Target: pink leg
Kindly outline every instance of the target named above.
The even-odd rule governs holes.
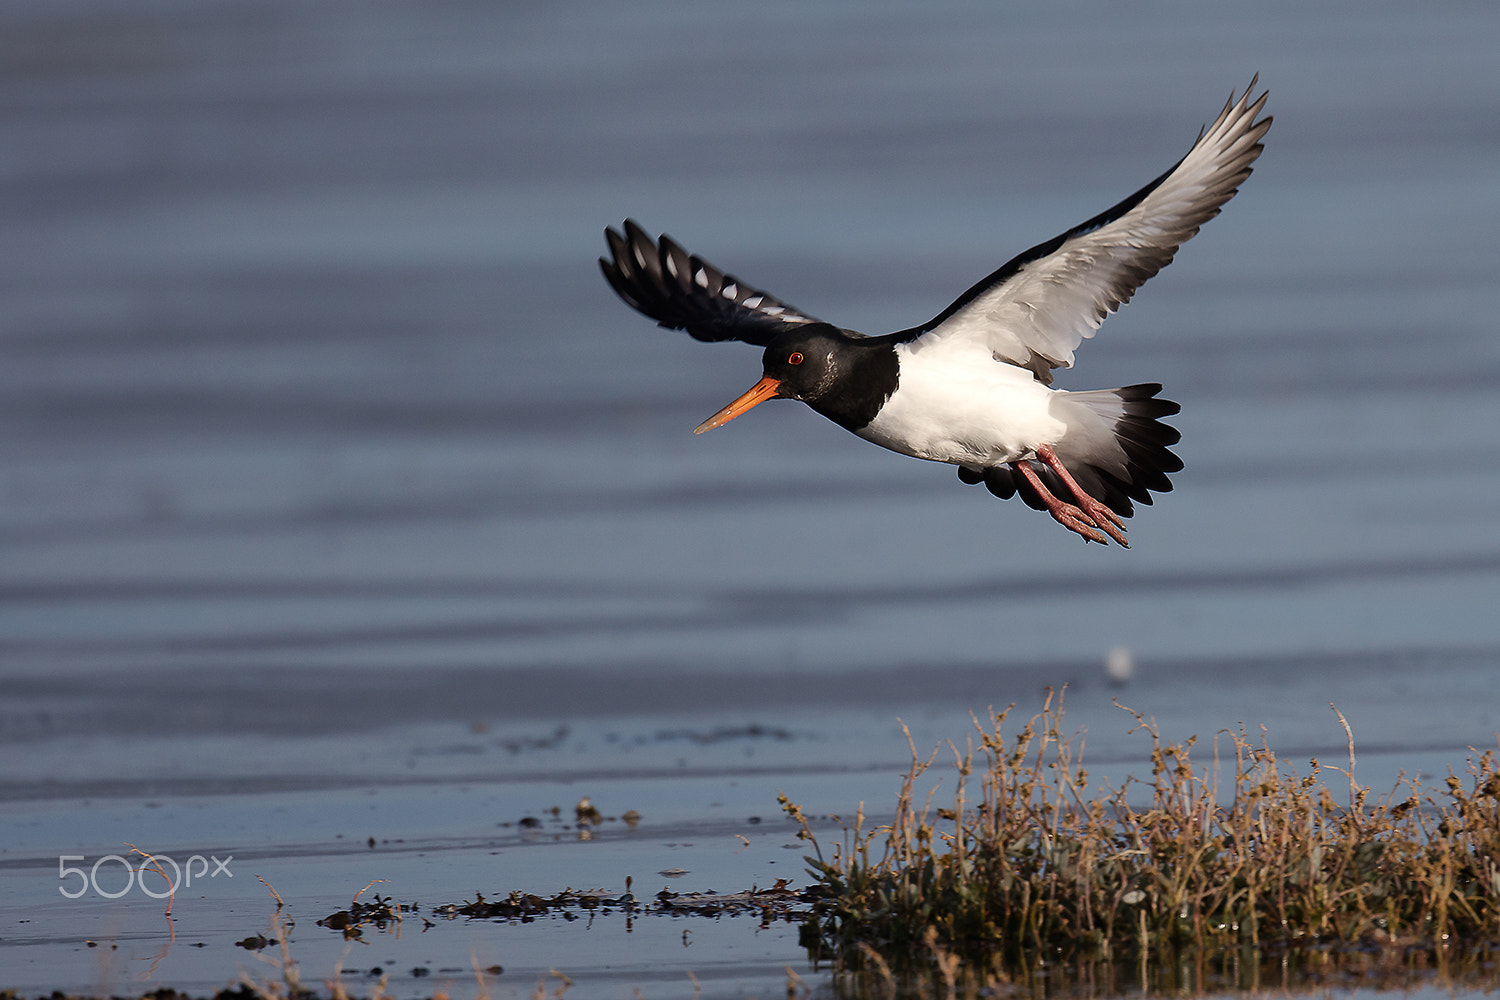
[[[1053,496],[1030,466],[1029,461],[1011,462],[1012,467],[1023,475],[1031,485],[1050,513],[1060,524],[1084,537],[1086,541],[1095,541],[1107,545],[1105,537],[1093,529],[1094,523],[1082,510]]]
[[[1043,445],[1037,448],[1037,456],[1063,480],[1075,497],[1081,510],[1093,524],[1107,533],[1118,543],[1124,547],[1130,547],[1124,536],[1125,527],[1122,519],[1106,505],[1090,495],[1081,488],[1050,446]]]
[[[1087,506],[1081,508],[1055,497],[1045,486],[1026,460],[1010,463],[1030,484],[1056,521],[1090,541],[1107,544],[1105,537],[1092,529],[1100,527],[1123,546],[1129,548],[1114,513],[1081,490],[1049,447],[1043,446],[1037,450],[1039,458],[1057,473],[1074,493],[1087,501]],[[1104,514],[1100,514],[1097,509],[1103,507]]]

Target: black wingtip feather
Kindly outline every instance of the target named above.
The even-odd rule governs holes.
[[[1143,504],[1152,505],[1151,492],[1165,493],[1174,489],[1168,475],[1184,468],[1182,459],[1168,449],[1182,438],[1179,430],[1160,422],[1160,418],[1180,413],[1179,403],[1156,396],[1163,388],[1156,382],[1124,387],[1116,392],[1122,402],[1124,412],[1114,426],[1116,439],[1125,453],[1128,483],[1108,475],[1126,495]],[[1105,497],[1099,497],[1123,516],[1130,516]]]
[[[737,340],[763,347],[779,333],[819,321],[728,274],[696,255],[691,255],[665,234],[654,240],[636,221],[626,218],[619,233],[611,227],[604,230],[610,256],[599,259],[607,282],[622,300],[663,327],[684,330],[700,341]]]
[[[1082,489],[1124,518],[1133,516],[1135,503],[1153,505],[1152,493],[1168,493],[1174,488],[1168,475],[1184,468],[1182,460],[1168,449],[1182,438],[1178,429],[1160,422],[1160,418],[1181,412],[1179,403],[1157,397],[1163,386],[1149,382],[1114,390],[1122,401],[1123,413],[1113,428],[1124,455],[1126,480],[1097,465],[1069,462],[1067,467]],[[1043,511],[1046,507],[1030,482],[1009,464],[987,468],[959,467],[958,476],[963,483],[974,485],[982,482],[990,493],[1004,500],[1017,495],[1031,508]],[[1051,468],[1039,461],[1030,461],[1030,466],[1048,490],[1061,499],[1070,500],[1071,492]]]

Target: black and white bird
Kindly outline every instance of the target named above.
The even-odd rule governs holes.
[[[1166,492],[1183,463],[1169,449],[1181,435],[1159,419],[1180,412],[1179,404],[1160,398],[1156,382],[1106,390],[1072,392],[1051,388],[1053,369],[1072,367],[1075,350],[1230,199],[1249,175],[1273,119],[1259,117],[1268,95],[1251,100],[1254,78],[1171,169],[1103,213],[1018,255],[972,287],[926,324],[880,336],[866,336],[822,322],[688,253],[665,234],[655,241],[632,220],[605,232],[611,257],[599,259],[605,278],[625,302],[669,329],[683,329],[700,341],[736,340],[763,347],[763,379],[698,427],[696,433],[716,428],[770,398],[796,399],[864,439],[907,456],[955,465],[964,484],[983,484],[999,498],[1016,495],[1089,541],[1126,543],[1123,519],[1133,515],[1133,501],[1151,505],[1151,491]]]

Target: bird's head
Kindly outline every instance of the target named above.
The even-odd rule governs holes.
[[[849,337],[829,324],[817,323],[780,334],[769,342],[763,355],[763,377],[755,386],[699,425],[693,433],[699,433],[719,427],[768,399],[783,398],[814,402],[827,392],[837,378],[840,370],[840,347]]]

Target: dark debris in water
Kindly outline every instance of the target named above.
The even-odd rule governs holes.
[[[751,724],[742,726],[721,726],[709,731],[686,729],[660,730],[654,735],[657,742],[684,740],[700,745],[712,745],[732,740],[751,739],[766,739],[780,741],[789,741],[795,738],[792,732],[783,728],[758,724]]]
[[[272,939],[268,938],[263,934],[254,934],[235,942],[236,947],[240,947],[249,951],[258,951],[262,950],[274,942]]]
[[[369,902],[354,901],[349,908],[337,911],[317,921],[317,925],[340,933],[347,940],[362,940],[366,928],[384,931],[399,925],[407,917],[421,919],[423,932],[437,925],[432,920],[484,920],[531,923],[544,916],[569,921],[619,913],[628,919],[643,915],[722,917],[727,916],[758,916],[764,925],[773,920],[800,921],[810,916],[812,905],[821,897],[822,887],[798,890],[782,879],[772,886],[725,893],[714,892],[679,893],[664,889],[649,899],[638,899],[627,886],[623,894],[567,889],[549,896],[514,890],[502,896],[488,897],[476,891],[474,900],[429,906],[425,917],[417,903],[396,903],[391,897],[373,896]],[[255,952],[275,942],[262,935],[253,935],[234,944]]]
[[[559,831],[576,831],[581,839],[592,839],[592,828],[619,823],[633,829],[641,822],[642,816],[636,809],[630,809],[617,816],[605,814],[594,805],[590,797],[584,795],[573,808],[574,823],[566,823],[564,809],[556,805],[543,811],[544,818],[533,815],[525,815],[514,821],[503,821],[497,824],[502,828],[514,827],[524,831],[540,831],[549,825]]]
[[[204,995],[195,995],[167,987],[163,987],[147,992],[128,994],[133,1000],[204,1000]],[[263,996],[246,983],[232,988],[226,988],[207,996],[207,1000],[264,1000]],[[45,1000],[90,1000],[86,997],[55,991],[46,996]],[[0,990],[0,1000],[21,1000],[22,995],[13,990]],[[110,1000],[122,1000],[116,996]]]
[[[768,741],[785,742],[797,739],[818,739],[811,733],[796,733],[782,727],[752,722],[741,725],[728,725],[707,729],[680,728],[659,730],[653,733],[632,733],[610,732],[600,734],[607,743],[631,747],[672,743],[681,741],[703,746],[720,744],[732,741]],[[416,747],[412,755],[441,757],[482,755],[494,751],[500,751],[510,755],[563,750],[574,735],[569,727],[561,725],[546,735],[480,738],[439,745]],[[490,727],[485,723],[474,723],[469,729],[475,737],[486,737]]]
[[[514,891],[502,897],[488,898],[477,892],[473,901],[435,906],[430,911],[435,917],[515,921],[527,924],[544,915],[576,920],[581,913],[589,915],[619,913],[631,916],[646,914],[711,916],[758,915],[767,919],[802,919],[815,899],[809,890],[793,890],[784,879],[772,887],[731,892],[676,893],[665,889],[649,899],[640,899],[630,892],[617,895],[568,889],[550,896]]]
[[[389,926],[400,923],[403,913],[416,913],[416,904],[396,904],[391,897],[374,894],[369,902],[354,901],[348,909],[337,911],[317,921],[318,925],[342,932],[346,940],[361,938],[363,925],[370,925],[379,930],[384,930]]]
[[[792,890],[785,880],[779,880],[774,887],[730,893],[674,893],[664,889],[655,897],[659,912],[708,916],[755,914],[796,919],[810,912],[801,908],[815,903],[821,897],[815,889]]]

